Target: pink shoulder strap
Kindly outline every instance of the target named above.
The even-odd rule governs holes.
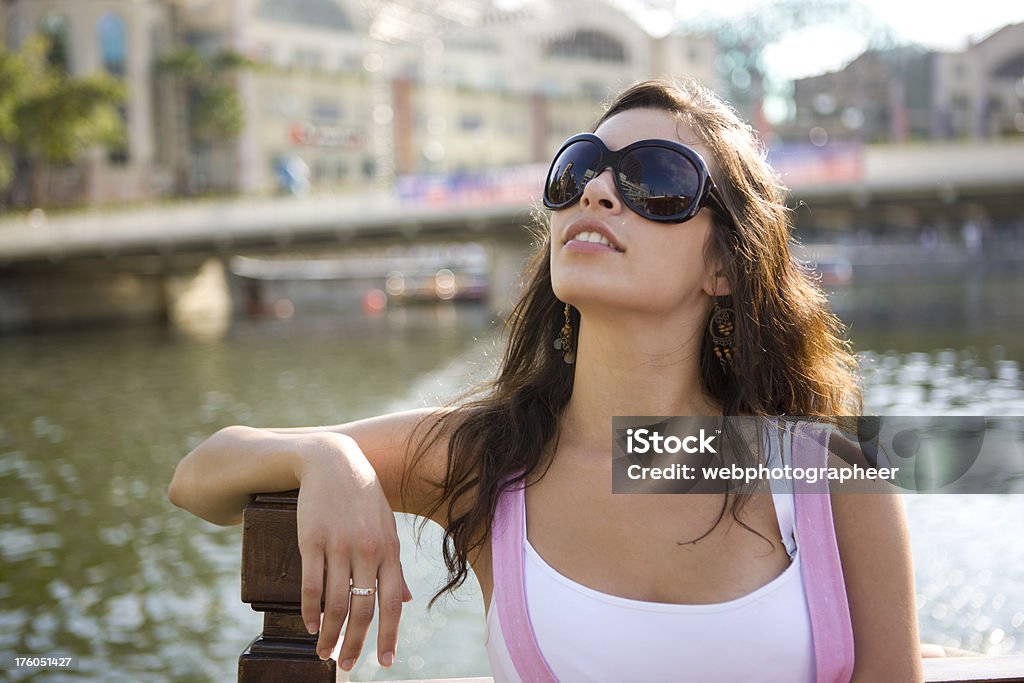
[[[492,570],[494,586],[492,597],[495,601],[506,646],[517,672],[524,683],[557,683],[557,679],[539,649],[528,613],[524,578],[525,534],[523,509],[525,505],[525,497],[522,485],[518,485],[499,497],[494,516],[492,531]]]
[[[810,484],[804,479],[796,479],[794,483],[797,537],[802,560],[801,570],[811,623],[816,666],[816,680],[820,683],[847,683],[852,676],[854,661],[854,642],[848,602],[835,532],[827,479]],[[793,430],[793,462],[795,467],[824,467],[827,463],[829,427],[801,420]]]

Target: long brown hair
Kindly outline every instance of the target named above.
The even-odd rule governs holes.
[[[705,257],[720,264],[731,285],[730,304],[735,312],[735,343],[731,363],[725,367],[715,355],[707,334],[700,353],[700,370],[705,390],[721,407],[724,415],[775,415],[820,416],[861,414],[861,401],[856,362],[838,319],[829,310],[825,295],[805,268],[790,255],[791,226],[785,188],[780,184],[750,126],[743,123],[731,107],[693,80],[654,80],[637,83],[616,97],[595,126],[623,111],[644,108],[664,110],[686,122],[713,154],[713,174],[733,220],[715,217]],[[563,305],[554,295],[551,284],[549,231],[544,225],[537,232],[537,248],[524,275],[524,292],[506,321],[508,340],[497,377],[430,422],[415,451],[413,467],[442,434],[448,435],[446,471],[431,510],[431,517],[443,510],[447,525],[444,531],[443,552],[449,582],[430,601],[461,585],[468,576],[469,558],[487,542],[498,497],[509,488],[542,476],[557,446],[560,417],[572,393],[574,371],[551,346],[564,324]],[[736,496],[732,511],[734,518],[747,496]],[[579,329],[579,313],[572,308],[573,329]]]

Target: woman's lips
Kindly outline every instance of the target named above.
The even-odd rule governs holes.
[[[619,242],[612,231],[600,222],[589,219],[583,219],[570,225],[568,231],[569,238],[565,241],[566,246],[569,242],[596,243],[608,247],[617,253],[626,251]]]
[[[564,246],[565,250],[587,253],[610,253],[615,254],[622,253],[614,248],[600,243],[592,242],[588,242],[572,239],[567,242]]]

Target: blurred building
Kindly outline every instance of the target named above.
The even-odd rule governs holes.
[[[838,71],[794,81],[795,117],[775,130],[783,139],[821,144],[832,140],[856,140],[869,143],[900,142],[910,139],[963,137],[989,137],[1024,134],[1024,23],[1007,26],[960,52],[941,53],[906,47],[866,52]]]
[[[243,50],[267,66],[253,74],[246,106],[252,124],[241,144],[248,145],[260,171],[248,179],[247,190],[271,190],[270,169],[281,159],[299,157],[309,166],[312,184],[318,188],[356,185],[410,173],[454,173],[525,164],[546,159],[563,139],[590,126],[604,101],[617,89],[639,78],[681,69],[709,82],[713,77],[714,49],[710,39],[653,39],[627,15],[606,2],[568,2],[524,13],[503,12],[486,3],[465,3],[466,17],[433,16],[395,3],[379,3],[368,13],[366,4],[348,0],[254,0],[242,27]]]
[[[958,53],[940,53],[935,56],[933,76],[933,104],[936,115],[936,136],[941,137],[994,137],[1003,135],[1024,133],[1024,23],[1007,26]]]
[[[657,40],[610,2],[572,0],[531,8],[530,13],[502,11],[489,1],[449,3],[446,14],[427,13],[416,4],[373,0],[7,0],[0,2],[0,19],[6,45],[17,47],[30,32],[48,32],[63,51],[72,75],[105,69],[129,83],[130,97],[123,113],[129,132],[126,149],[92,154],[86,165],[85,196],[90,203],[143,199],[179,191],[303,192],[357,187],[391,180],[398,174],[465,172],[544,161],[565,137],[590,127],[607,97],[627,83],[650,76],[687,73],[714,86],[715,43],[711,37],[674,34]],[[153,68],[159,58],[186,44],[208,54],[227,47],[259,63],[236,76],[247,126],[238,139],[202,149],[189,149],[182,87]]]
[[[931,137],[933,128],[933,85],[931,74],[934,55],[918,48],[906,47],[887,50],[874,50],[863,53],[841,70],[794,81],[795,120],[779,131],[785,137],[803,137],[803,141],[854,140],[871,143]]]
[[[51,60],[57,60],[69,74],[78,75],[104,70],[128,84],[128,99],[122,112],[127,135],[126,146],[116,150],[95,150],[78,168],[65,170],[63,175],[75,178],[79,192],[91,203],[126,201],[165,194],[171,190],[174,147],[174,126],[180,123],[180,112],[175,112],[171,94],[158,87],[153,68],[154,61],[175,43],[173,5],[159,0],[104,0],[100,2],[77,0],[4,0],[0,5],[0,28],[5,46],[16,48],[30,35],[37,32],[47,34],[52,41]]]

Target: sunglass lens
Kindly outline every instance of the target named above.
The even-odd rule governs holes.
[[[548,201],[553,205],[558,206],[573,201],[582,193],[584,185],[590,180],[600,159],[601,153],[598,147],[592,142],[581,140],[565,148],[554,161],[547,182],[545,190]]]
[[[697,169],[691,161],[677,152],[660,148],[640,148],[627,154],[619,163],[619,183],[627,203],[652,217],[673,217],[686,215],[697,197],[701,182]]]

